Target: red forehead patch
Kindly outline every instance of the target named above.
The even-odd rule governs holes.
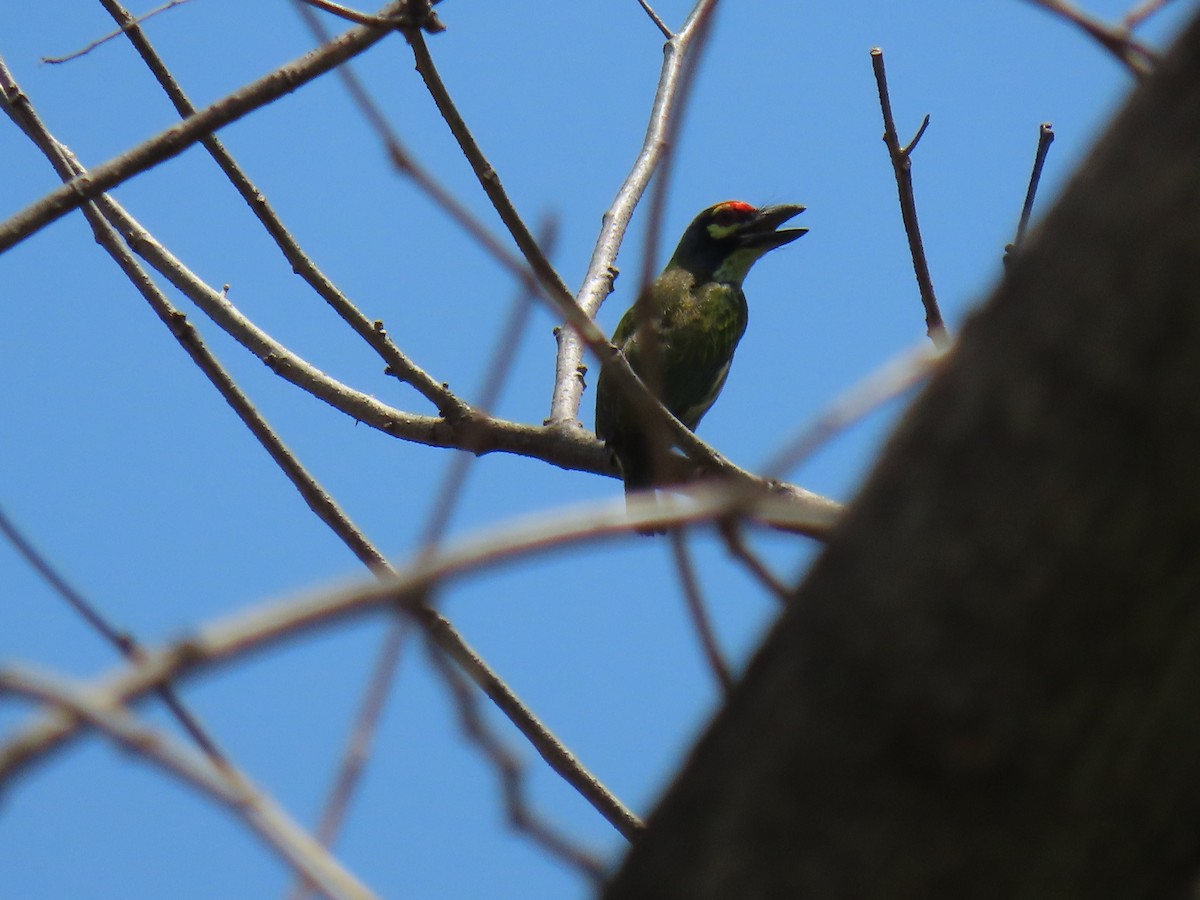
[[[743,201],[732,200],[718,204],[717,209],[721,211],[726,211],[744,214],[752,213],[757,210],[750,204]]]

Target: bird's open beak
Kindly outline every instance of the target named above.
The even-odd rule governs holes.
[[[783,204],[762,208],[754,219],[745,225],[740,237],[743,246],[761,249],[764,253],[789,243],[807,232],[808,228],[798,228],[777,230],[779,226],[803,212],[806,207],[792,204]]]

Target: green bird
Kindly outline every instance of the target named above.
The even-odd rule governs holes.
[[[741,201],[725,201],[705,209],[690,223],[665,269],[621,319],[612,340],[647,387],[685,426],[694,430],[724,386],[736,348],[747,327],[748,309],[742,283],[754,263],[768,252],[791,242],[807,232],[806,228],[776,230],[806,207],[788,204],[758,208]],[[650,437],[641,415],[620,389],[610,367],[602,368],[597,386],[595,426],[597,435],[605,441],[623,477],[627,499],[636,492],[655,487],[657,462],[667,450],[664,433]]]

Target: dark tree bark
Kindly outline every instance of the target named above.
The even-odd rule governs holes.
[[[966,326],[948,364],[915,404],[835,537],[649,822],[649,828],[603,896],[627,898],[1151,898],[1187,896],[1200,868],[1200,24],[1197,20],[1128,104],[984,308]]]

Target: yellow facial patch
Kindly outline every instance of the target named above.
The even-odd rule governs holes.
[[[712,207],[710,215],[712,220],[707,226],[706,231],[715,240],[721,240],[735,233],[749,220],[756,214],[757,210],[748,203],[741,201],[728,201]]]

